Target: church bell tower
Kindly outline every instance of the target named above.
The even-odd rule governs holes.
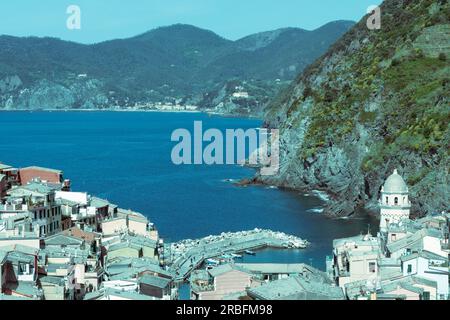
[[[403,178],[399,175],[397,170],[394,170],[393,174],[388,177],[381,190],[381,199],[379,200],[380,208],[380,231],[385,232],[390,223],[397,223],[408,218],[409,220],[411,204],[409,200],[409,190]]]

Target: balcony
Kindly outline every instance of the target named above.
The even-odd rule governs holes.
[[[35,274],[33,273],[22,273],[17,276],[18,281],[32,282],[35,281]]]

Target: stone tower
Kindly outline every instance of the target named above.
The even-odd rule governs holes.
[[[380,206],[380,231],[384,232],[390,223],[397,223],[405,219],[409,219],[411,204],[408,196],[409,192],[406,184],[402,177],[399,175],[397,170],[394,170],[393,174],[387,178],[381,190],[381,199],[379,200]]]

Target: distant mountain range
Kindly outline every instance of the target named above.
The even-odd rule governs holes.
[[[253,97],[257,105],[264,103],[278,91],[278,86],[290,81],[307,66],[324,53],[342,35],[355,24],[349,21],[335,21],[313,31],[294,28],[289,28],[255,34],[236,41],[227,40],[210,31],[187,25],[180,24],[156,29],[132,38],[108,41],[91,45],[86,45],[50,38],[0,36],[0,108],[9,109],[62,108],[104,108],[114,105],[125,107],[140,103],[181,100],[185,103],[203,103],[202,107],[216,107],[205,105],[215,99],[205,99],[205,94],[217,95],[217,91],[236,82],[246,90],[245,85],[250,83],[252,88],[261,88],[253,92],[267,92],[265,97]]]

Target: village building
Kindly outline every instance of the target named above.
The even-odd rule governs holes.
[[[66,285],[66,281],[64,277],[50,276],[44,276],[39,279],[39,282],[43,292],[43,298],[46,300],[74,300],[74,294],[73,290],[70,290]]]
[[[32,181],[36,179],[49,183],[56,185],[59,185],[61,189],[66,191],[70,190],[70,180],[64,180],[63,173],[62,171],[58,170],[40,167],[34,166],[19,169],[19,179],[21,185],[26,185]]]
[[[434,282],[436,285],[436,294],[433,295],[434,299],[445,300],[449,295],[449,262],[448,257],[443,257],[431,252],[424,250],[404,256],[401,257],[401,269],[405,277],[413,275],[420,279],[427,279]]]
[[[87,228],[96,231],[98,227],[97,226],[97,215],[96,208],[89,205],[89,197],[87,193],[82,192],[78,192],[56,191],[55,197],[58,203],[61,207],[62,219],[62,223],[64,220],[64,225],[62,229],[63,230],[73,225],[79,228],[83,229]]]
[[[37,259],[38,253],[38,249],[28,247],[20,245],[12,245],[8,246],[0,247],[0,281],[1,293],[20,297],[36,299],[41,299],[42,293],[38,288],[36,283],[38,272]]]
[[[375,296],[377,300],[437,300],[437,287],[436,282],[428,280],[424,278],[420,277],[409,276],[399,279],[394,279],[394,280],[382,283],[380,292]]]
[[[153,223],[149,222],[147,218],[141,214],[130,210],[126,210],[118,208],[116,213],[112,216],[106,219],[101,222],[101,228],[102,232],[105,237],[122,233],[127,233],[134,234],[140,236],[148,237],[157,242],[159,238],[157,230],[155,228]]]
[[[327,273],[305,264],[247,263],[233,263],[245,248],[255,248],[268,243],[268,237],[278,247],[303,247],[304,243],[293,237],[287,237],[269,230],[236,233],[237,239],[225,233],[217,237],[210,236],[200,240],[190,240],[165,246],[153,223],[140,213],[120,208],[106,200],[81,192],[70,192],[70,181],[63,180],[62,171],[35,167],[24,168],[20,171],[0,163],[0,300],[18,299],[23,300],[178,300],[178,282],[189,279],[191,299],[200,300],[242,299],[265,300],[342,300],[449,300],[449,228],[450,213],[428,215],[422,219],[409,220],[411,206],[408,187],[397,171],[388,177],[381,190],[380,205],[380,231],[375,238],[370,233],[333,240],[333,256],[326,259]],[[236,251],[223,251],[232,243]],[[207,263],[207,257],[214,261],[214,266]]]
[[[328,275],[324,272],[321,271],[306,264],[301,263],[297,264],[269,263],[236,263],[236,266],[243,268],[248,271],[253,275],[253,279],[268,282],[286,278],[290,276],[297,275],[303,275],[311,278],[316,277],[328,280]]]
[[[344,289],[348,299],[370,299],[445,300],[449,298],[449,216],[446,212],[439,215],[429,215],[423,218],[414,220],[409,220],[411,204],[408,187],[396,169],[393,174],[388,177],[381,190],[380,207],[380,231],[376,237],[365,235],[335,240],[333,244],[333,257],[327,261],[328,272],[338,285]]]
[[[345,298],[344,294],[341,288],[337,286],[329,280],[327,281],[321,281],[314,278],[310,278],[300,275],[295,275],[266,283],[258,287],[246,290],[249,297],[255,300],[344,300]]]
[[[151,258],[158,262],[159,258],[158,247],[158,242],[155,241],[149,238],[133,235],[125,234],[120,237],[120,242],[112,244],[107,247],[108,256],[107,257],[108,261],[114,260],[114,259],[122,257],[133,258]]]
[[[151,275],[144,275],[139,278],[139,293],[153,297],[163,300],[175,300],[177,297],[177,289],[174,287],[173,280],[168,278]]]
[[[11,205],[21,206],[20,211],[29,211],[33,220],[39,224],[39,237],[45,237],[57,233],[61,231],[61,208],[55,199],[55,189],[49,186],[36,181],[33,181],[26,185],[14,187],[7,192],[7,202]]]
[[[103,281],[102,286],[102,287],[106,289],[110,289],[120,291],[138,292],[138,285],[137,280],[133,279],[128,279],[130,280],[107,280]]]
[[[106,269],[107,274],[109,279],[119,276],[121,280],[126,278],[133,279],[145,274],[168,278],[173,278],[173,275],[168,271],[162,268],[157,260],[150,258],[136,258],[120,257],[108,262]]]
[[[103,288],[99,290],[85,295],[84,300],[134,300],[138,301],[145,300],[161,300],[157,298],[139,293],[135,291],[121,290],[107,288]]]
[[[377,262],[379,255],[379,248],[380,246],[378,238],[368,234],[347,238],[334,240],[333,245],[332,271],[330,272],[333,276],[337,284],[342,288],[348,283],[365,279],[376,279],[378,275],[378,269]]]
[[[259,286],[261,282],[253,280],[253,276],[250,271],[234,264],[224,264],[208,270],[198,270],[193,273],[190,278],[191,292],[191,300],[222,300],[226,295],[244,291],[253,286]]]

